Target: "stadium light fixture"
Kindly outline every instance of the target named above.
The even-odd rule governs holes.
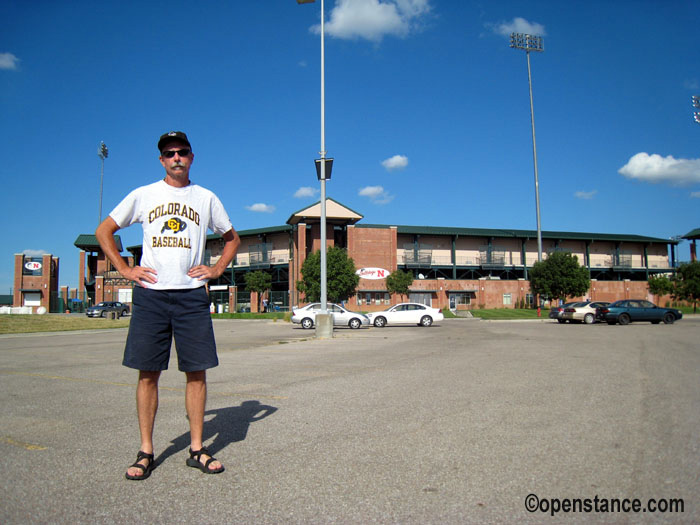
[[[101,160],[101,166],[100,189],[99,209],[98,226],[101,222],[102,205],[103,189],[104,167],[104,162],[108,155],[108,149],[105,144],[105,143],[101,141],[98,150],[98,156]]]

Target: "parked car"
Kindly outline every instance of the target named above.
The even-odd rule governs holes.
[[[570,302],[560,305],[562,306],[554,306],[550,308],[549,317],[551,319],[556,319],[560,323],[564,323],[567,321],[562,318],[565,309],[572,306],[578,302]]]
[[[666,324],[671,324],[682,318],[682,313],[679,309],[659,307],[648,301],[638,299],[634,300],[622,300],[614,302],[609,305],[601,307],[597,309],[597,317],[611,325],[618,323],[625,326],[631,322],[636,322],[645,321],[654,324],[658,324],[662,321]]]
[[[117,312],[119,316],[123,316],[129,313],[130,310],[128,305],[120,302],[107,301],[105,302],[101,302],[96,305],[88,307],[85,314],[89,317],[105,317],[112,312]]]
[[[371,323],[366,315],[348,310],[342,306],[334,303],[327,303],[327,311],[332,315],[334,326],[348,326],[354,330],[363,326],[367,326]],[[321,303],[311,303],[301,308],[293,308],[292,323],[299,324],[305,329],[309,329],[314,326],[316,314],[321,312]]]
[[[596,322],[596,310],[597,308],[606,306],[610,304],[609,302],[599,301],[594,302],[586,302],[576,303],[564,309],[561,318],[567,321],[574,322],[582,322],[588,324],[592,324]]]
[[[436,321],[441,321],[445,318],[440,310],[418,303],[401,303],[379,312],[372,312],[367,314],[371,323],[378,327],[383,327],[387,325],[400,324],[414,324],[427,327],[432,325]]]

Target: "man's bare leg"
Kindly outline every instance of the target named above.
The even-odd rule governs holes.
[[[158,382],[161,371],[140,371],[136,392],[137,409],[141,441],[141,446],[140,450],[148,454],[153,454],[153,435],[154,423],[158,407]],[[130,467],[127,471],[128,475],[136,476],[141,475],[143,471],[135,467]],[[138,462],[144,466],[148,466],[149,459],[143,459]]]
[[[189,418],[191,439],[191,450],[196,451],[200,450],[203,445],[202,441],[204,417],[207,393],[206,376],[206,371],[198,371],[194,372],[186,372],[186,410]],[[207,467],[211,470],[216,470],[223,465],[218,461],[214,461]],[[200,461],[204,464],[211,457],[207,455],[202,455]]]

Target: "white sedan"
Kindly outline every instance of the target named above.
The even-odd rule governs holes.
[[[417,303],[402,303],[393,306],[386,310],[378,312],[372,312],[367,314],[371,322],[377,327],[383,327],[387,325],[400,324],[415,324],[426,327],[431,326],[433,322],[440,321],[444,319],[442,312],[438,309]]]
[[[336,326],[348,326],[353,329],[356,329],[370,324],[367,316],[360,313],[350,311],[339,305],[334,303],[327,303],[327,312],[331,314],[333,318],[333,324]],[[299,324],[305,329],[309,329],[314,326],[316,314],[321,312],[321,303],[312,303],[300,308],[293,308],[292,323]]]

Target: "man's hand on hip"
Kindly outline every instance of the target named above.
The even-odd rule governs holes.
[[[211,267],[206,265],[198,265],[190,269],[187,274],[189,277],[194,278],[201,280],[215,279],[219,277],[222,272],[219,272],[215,267]]]
[[[144,283],[156,284],[157,280],[157,274],[156,270],[150,268],[139,266],[130,267],[120,272],[125,278],[135,282],[140,285],[145,287]]]

